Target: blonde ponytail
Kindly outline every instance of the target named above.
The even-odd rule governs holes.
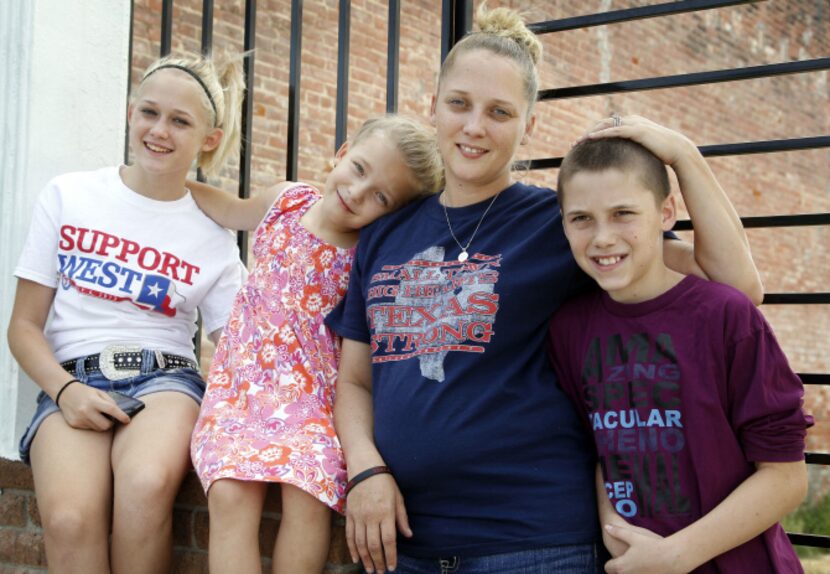
[[[220,58],[214,57],[213,66],[214,82],[217,92],[222,94],[217,100],[217,121],[216,126],[222,129],[224,133],[223,137],[218,146],[210,151],[200,153],[197,162],[207,176],[215,175],[224,164],[229,155],[238,151],[241,139],[241,112],[245,89],[245,82],[242,61],[242,57],[230,57]]]

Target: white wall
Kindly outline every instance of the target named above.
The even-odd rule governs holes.
[[[16,282],[12,275],[27,230],[32,207],[39,191],[50,178],[62,172],[90,169],[122,162],[124,153],[130,19],[130,0],[0,0],[0,327],[0,457],[17,458],[17,442],[32,415],[37,387],[25,377],[8,351],[6,333]]]

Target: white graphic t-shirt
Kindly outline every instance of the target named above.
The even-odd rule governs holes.
[[[197,206],[189,193],[177,201],[156,201],[136,193],[123,184],[117,166],[94,171],[65,174],[53,179],[40,194],[29,233],[14,276],[57,289],[52,310],[45,332],[59,362],[100,351],[112,343],[130,343],[194,358],[192,343],[199,311],[207,333],[224,327],[232,301],[246,274],[233,235],[210,220]]]

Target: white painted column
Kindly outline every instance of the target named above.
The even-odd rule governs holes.
[[[34,410],[34,399],[38,389],[19,368],[8,350],[6,331],[13,302],[16,280],[12,275],[26,235],[33,206],[38,193],[50,178],[64,172],[90,169],[121,163],[124,153],[126,104],[129,67],[130,0],[0,0],[0,457],[17,459],[17,443]]]

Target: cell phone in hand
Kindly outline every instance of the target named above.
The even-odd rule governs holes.
[[[146,406],[144,402],[140,400],[116,391],[108,391],[107,393],[115,402],[117,406],[131,418]],[[113,420],[115,419],[109,415],[104,415]]]

